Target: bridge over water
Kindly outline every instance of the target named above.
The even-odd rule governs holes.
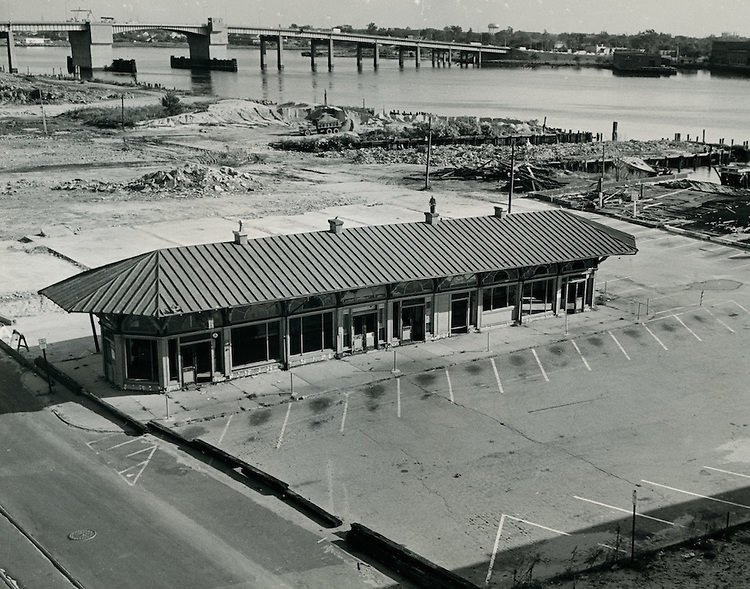
[[[268,67],[267,50],[269,45],[276,48],[276,65],[279,70],[284,69],[283,52],[285,39],[304,39],[309,41],[311,68],[316,69],[317,48],[326,47],[327,68],[333,71],[333,44],[356,45],[357,68],[363,67],[363,48],[371,48],[373,68],[378,68],[381,47],[397,48],[399,63],[403,68],[407,52],[414,52],[415,67],[420,67],[424,51],[430,53],[432,65],[450,65],[456,61],[463,65],[481,66],[484,55],[500,55],[508,53],[509,48],[489,45],[443,42],[422,39],[386,37],[329,30],[268,28],[245,26],[226,26],[222,19],[209,18],[205,24],[131,23],[85,21],[43,22],[20,22],[0,23],[0,38],[7,38],[8,71],[16,71],[18,66],[14,50],[14,32],[67,32],[71,46],[70,65],[83,71],[102,69],[112,63],[113,34],[129,31],[152,30],[164,30],[184,34],[188,40],[190,62],[197,67],[211,67],[211,60],[226,59],[229,34],[258,36],[260,44],[260,68],[264,71]]]

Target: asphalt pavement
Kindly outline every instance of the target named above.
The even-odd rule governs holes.
[[[371,587],[394,585],[390,578],[339,548],[340,539],[269,497],[259,495],[231,477],[201,463],[159,439],[118,429],[58,390],[50,407],[42,410],[32,399],[29,411],[17,411],[17,402],[0,416],[0,435],[3,451],[3,466],[0,476],[0,496],[5,517],[0,517],[0,532],[5,540],[0,555],[0,570],[21,587],[50,587],[123,588],[164,587],[205,589],[215,587]],[[0,361],[0,382],[10,397],[34,399],[47,383],[20,371],[9,359],[3,357]],[[25,538],[32,538],[44,552],[30,544]]]

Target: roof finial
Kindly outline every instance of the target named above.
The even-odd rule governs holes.
[[[430,213],[434,215],[436,212],[436,200],[434,196],[431,196],[429,203],[430,209]]]

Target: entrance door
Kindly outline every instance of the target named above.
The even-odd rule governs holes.
[[[377,331],[377,312],[362,314],[353,316],[353,333],[352,347],[353,351],[364,351],[375,348],[375,338]]]
[[[469,319],[470,301],[468,293],[465,295],[454,296],[451,301],[451,333],[468,333]]]
[[[576,313],[584,310],[585,301],[586,281],[585,279],[581,280],[570,281],[567,283],[566,310],[569,313]]]
[[[181,356],[183,385],[199,382],[210,382],[213,376],[212,349],[210,341],[204,341],[180,345],[180,352]]]
[[[401,316],[402,328],[400,339],[405,342],[414,341],[424,341],[425,337],[425,305],[415,305],[402,308]]]

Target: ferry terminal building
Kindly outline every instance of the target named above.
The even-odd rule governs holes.
[[[249,239],[242,229],[234,232],[234,241],[160,249],[84,272],[39,291],[69,312],[88,313],[98,318],[102,335],[103,370],[107,381],[124,390],[153,391],[177,390],[195,383],[219,381],[380,348],[443,338],[498,324],[519,324],[533,317],[585,311],[592,308],[596,269],[607,257],[636,254],[635,237],[561,209],[505,215],[499,206],[491,216],[441,220],[432,205],[423,222],[344,228],[341,219],[331,219],[329,230]]]

